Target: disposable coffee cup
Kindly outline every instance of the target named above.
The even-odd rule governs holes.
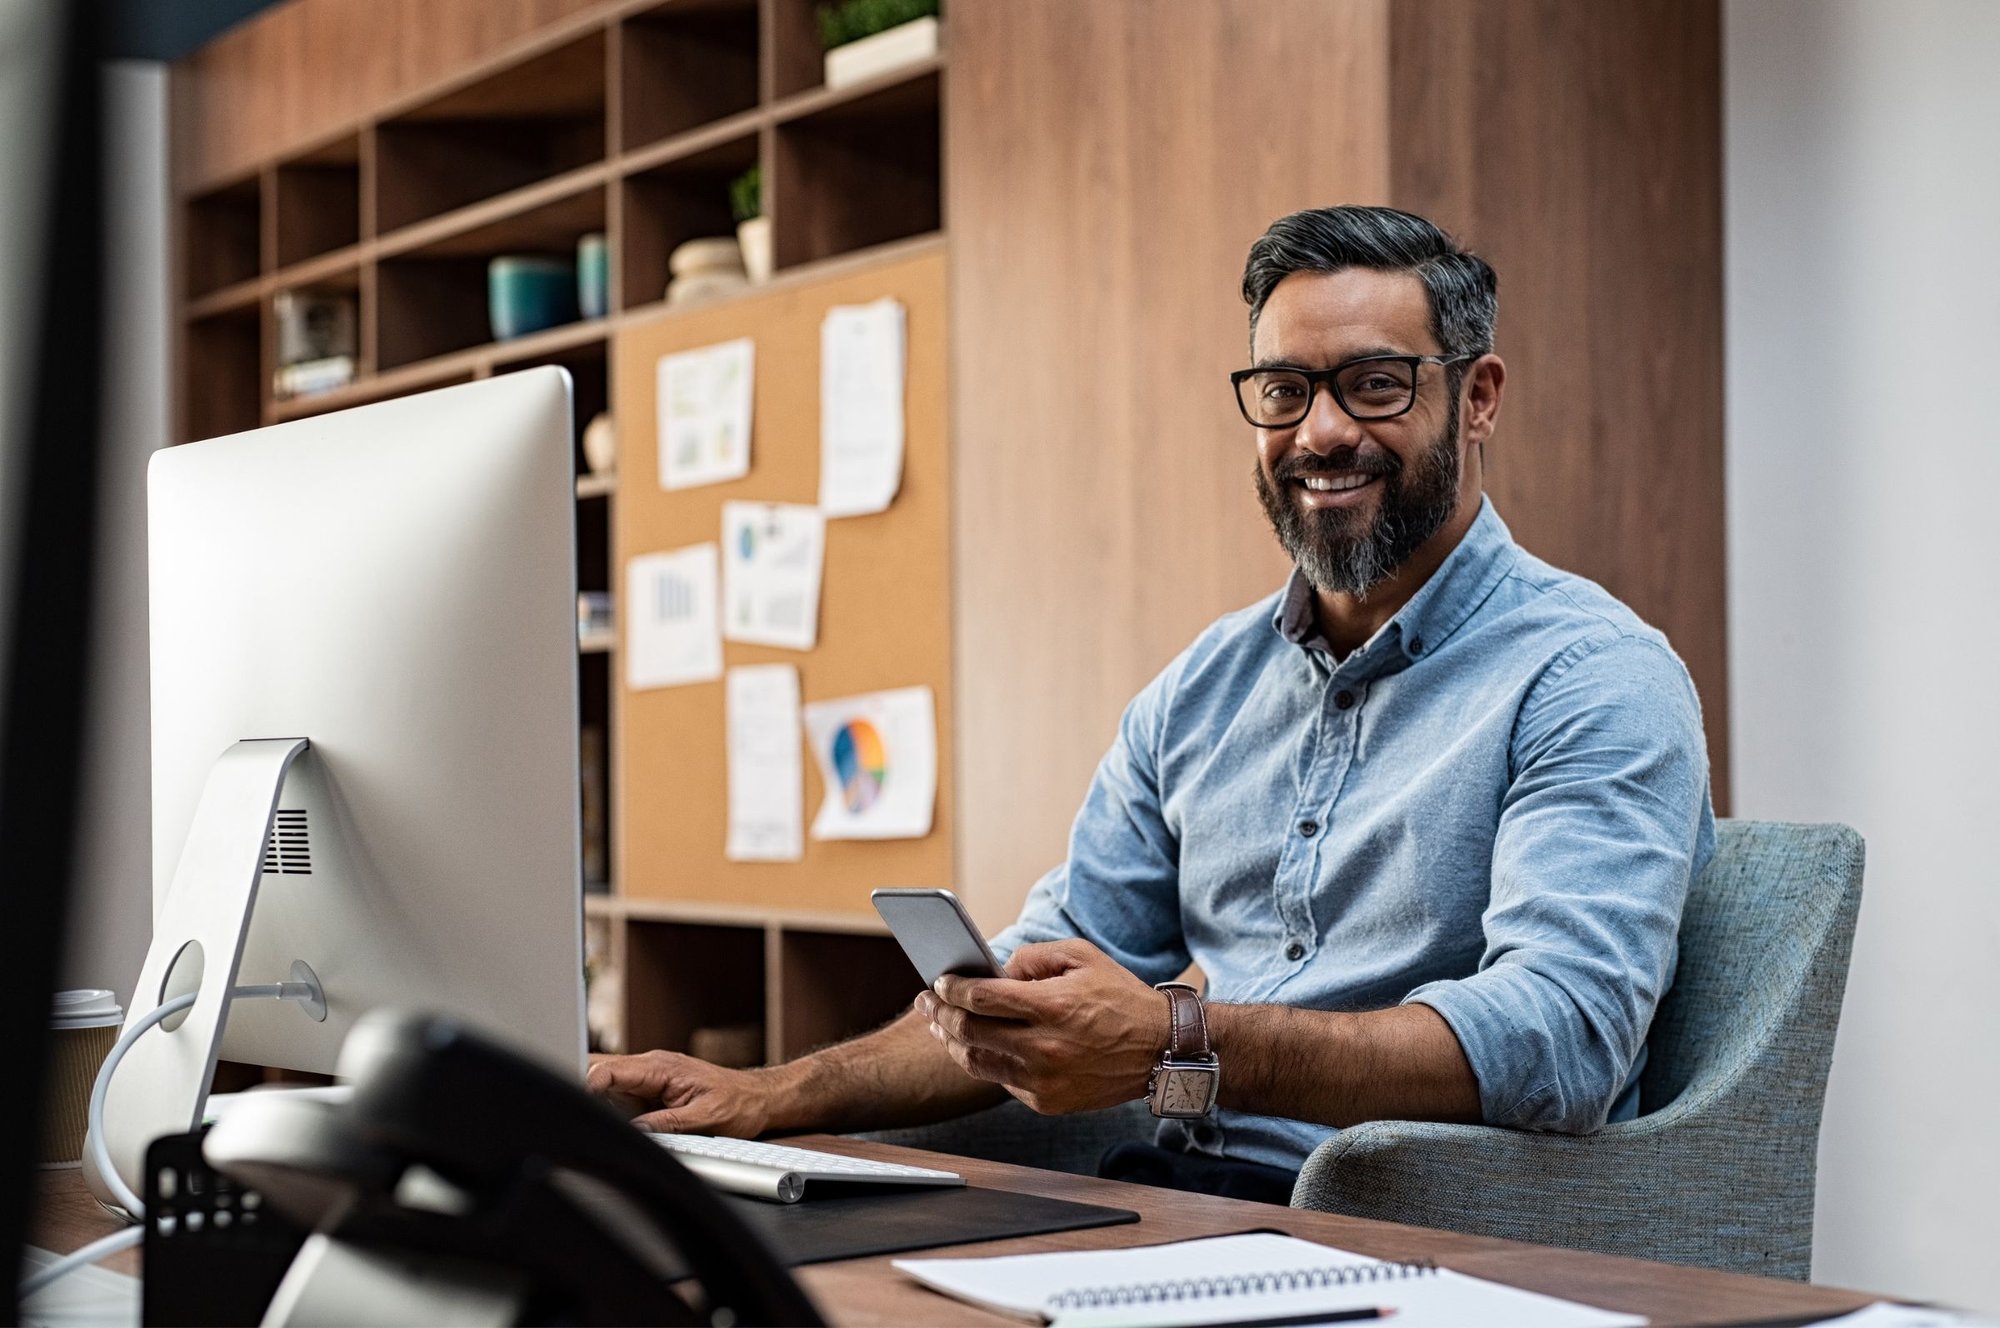
[[[62,991],[55,995],[51,1022],[53,1050],[39,1165],[46,1170],[79,1167],[85,1143],[89,1099],[97,1072],[119,1036],[124,1016],[114,992],[103,988]]]

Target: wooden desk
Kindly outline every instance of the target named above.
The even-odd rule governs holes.
[[[1842,1314],[1878,1299],[1853,1291],[1564,1250],[1062,1174],[826,1136],[808,1136],[786,1142],[840,1153],[956,1170],[974,1184],[1139,1211],[1140,1223],[949,1248],[951,1257],[1138,1245],[1259,1228],[1277,1228],[1303,1238],[1386,1259],[1430,1258],[1455,1270],[1592,1305],[1649,1316],[1657,1326],[1794,1325]],[[950,1300],[919,1286],[891,1268],[889,1257],[876,1257],[800,1268],[800,1281],[828,1319],[840,1325],[969,1324],[1018,1326],[1020,1322]],[[79,1171],[48,1172],[39,1197],[33,1243],[65,1253],[114,1228],[85,1191]],[[118,1255],[105,1266],[137,1273],[137,1251]]]

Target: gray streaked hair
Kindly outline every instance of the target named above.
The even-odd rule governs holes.
[[[1274,222],[1251,247],[1245,265],[1241,294],[1250,308],[1249,321],[1253,346],[1257,323],[1270,294],[1284,278],[1298,272],[1332,272],[1352,267],[1416,274],[1426,289],[1432,333],[1444,355],[1478,355],[1492,352],[1497,314],[1497,277],[1492,267],[1426,218],[1388,207],[1344,205],[1295,212]],[[1456,384],[1459,366],[1453,366],[1451,381]]]

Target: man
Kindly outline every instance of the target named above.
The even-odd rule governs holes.
[[[1424,219],[1386,208],[1336,207],[1283,217],[1251,249],[1244,277],[1253,367],[1232,375],[1239,407],[1256,434],[1256,491],[1296,570],[1279,594],[1213,624],[1130,704],[1076,821],[1067,862],[1036,883],[1017,922],[994,941],[1006,978],[944,980],[889,1027],[782,1066],[738,1073],[663,1052],[600,1062],[591,1085],[638,1106],[654,1129],[749,1136],[772,1130],[880,1128],[947,1118],[1014,1096],[1044,1114],[1089,1111],[1148,1096],[1163,1119],[1157,1148],[1118,1149],[1116,1173],[1283,1202],[1303,1158],[1338,1127],[1374,1118],[1435,1119],[1581,1133],[1632,1115],[1650,1018],[1672,979],[1686,887],[1714,849],[1703,730],[1692,681],[1663,638],[1597,585],[1547,566],[1517,546],[1482,493],[1483,457],[1500,410],[1506,370],[1493,351],[1497,283],[1492,269]],[[1156,989],[1194,962],[1206,977],[1206,1001]]]

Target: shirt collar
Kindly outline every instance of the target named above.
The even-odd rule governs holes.
[[[1513,564],[1516,546],[1510,532],[1487,497],[1482,495],[1479,511],[1467,533],[1410,601],[1354,655],[1369,654],[1379,642],[1392,641],[1403,659],[1410,662],[1439,648],[1483,603]],[[1311,583],[1295,568],[1280,598],[1272,625],[1277,634],[1295,645],[1332,654],[1314,612],[1314,592]]]

